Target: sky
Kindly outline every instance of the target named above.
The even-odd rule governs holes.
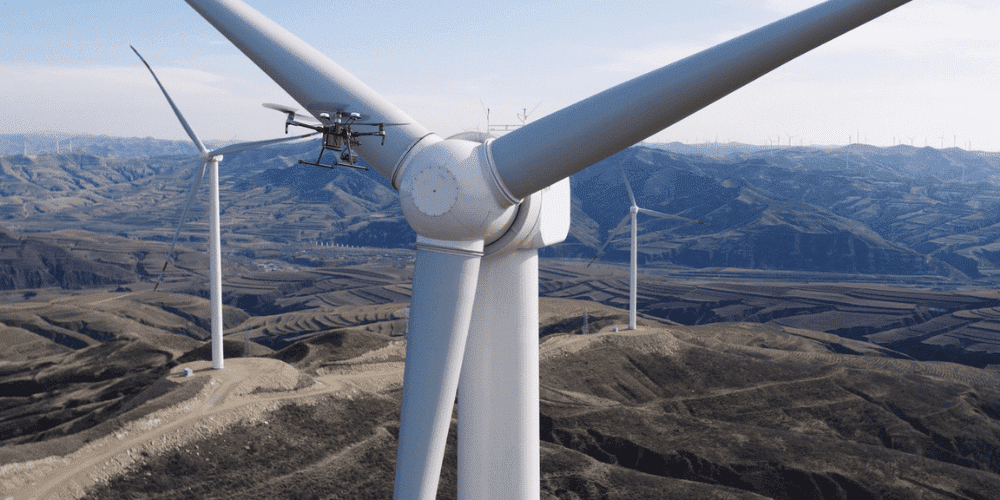
[[[518,114],[527,111],[529,122],[603,90],[818,3],[814,0],[707,0],[699,2],[554,0],[477,2],[414,2],[355,0],[248,0],[249,4],[332,58],[423,124],[443,136],[486,128],[486,109],[493,124],[520,123]],[[120,0],[1,0],[0,11],[0,134],[49,131],[174,139],[187,139],[154,82],[128,46],[133,44],[151,64],[202,140],[255,140],[282,136],[284,116],[259,105],[264,102],[296,103],[182,0],[143,2]],[[915,0],[797,59],[648,139],[654,142],[740,142],[752,144],[844,144],[857,141],[886,147],[897,143],[1000,151],[1000,97],[995,87],[1000,80],[1000,3],[995,0]]]

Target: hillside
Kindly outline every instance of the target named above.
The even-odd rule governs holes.
[[[736,145],[635,146],[572,177],[573,221],[568,242],[544,250],[540,271],[542,498],[843,499],[991,499],[1000,484],[1000,295],[995,286],[1000,165],[995,155],[928,148],[759,148]],[[391,494],[414,257],[413,237],[386,182],[373,173],[298,166],[295,160],[316,154],[315,141],[228,155],[222,165],[225,350],[228,370],[210,371],[204,205],[197,208],[157,292],[152,290],[197,159],[154,140],[101,138],[108,152],[0,156],[0,451],[0,498],[385,498]],[[686,222],[640,218],[639,330],[627,332],[627,236],[619,236],[593,266],[585,264],[628,209],[619,158],[641,206],[686,218]],[[454,431],[446,455],[439,498],[456,497]]]
[[[914,359],[949,361],[977,367],[1000,365],[1000,313],[1000,295],[995,290],[956,286],[949,277],[843,273],[805,273],[797,271],[689,270],[676,268],[640,274],[637,299],[638,311],[644,316],[687,326],[744,321],[808,329],[885,346]],[[237,338],[245,336],[268,348],[281,349],[298,339],[300,325],[289,331],[269,326],[269,316],[293,314],[318,308],[408,302],[415,254],[411,251],[368,248],[314,247],[290,254],[286,245],[258,245],[224,260],[223,303],[235,310],[261,319],[247,322]],[[46,286],[0,290],[3,301],[16,302],[28,299],[39,308],[52,308],[46,302],[86,291],[149,293],[165,258],[166,244],[77,231],[9,234],[6,248],[20,250],[20,257],[4,261],[9,276],[49,277]],[[598,263],[588,267],[578,260],[543,259],[540,271],[541,296],[588,301],[613,307],[628,308],[628,267]],[[208,295],[206,255],[180,246],[176,261],[169,265],[158,291],[205,299]],[[64,329],[50,330],[46,321],[34,322],[31,331],[47,337],[68,338]],[[335,315],[312,326],[309,332],[317,332],[346,321]],[[0,314],[0,322],[19,327],[24,319],[10,320]],[[49,270],[72,269],[59,275],[65,282],[56,281]],[[38,247],[51,252],[36,254],[24,250]],[[192,335],[203,340],[204,332]]]
[[[786,326],[734,323],[689,327],[642,319],[636,332],[611,331],[626,320],[628,312],[586,301],[543,298],[540,311],[544,336],[540,350],[543,498],[690,498],[694,499],[905,498],[989,498],[1000,483],[1000,386],[995,372],[948,363],[914,361],[869,343]],[[303,337],[276,352],[257,347],[246,358],[240,340],[227,344],[228,370],[214,373],[203,359],[208,353],[199,340],[207,311],[202,301],[162,294],[85,294],[65,303],[92,331],[105,333],[90,346],[23,361],[1,362],[0,492],[16,499],[37,495],[65,498],[277,498],[387,498],[392,487],[404,350],[398,303],[335,309],[321,307],[265,318],[231,317],[230,338],[242,338],[245,323]],[[438,498],[455,498],[455,437],[451,437]],[[584,307],[592,314],[591,335],[581,335],[572,325]],[[72,330],[71,319],[53,311],[45,317]],[[6,306],[28,311],[43,305],[26,303]],[[182,377],[185,367],[194,369],[195,377]]]
[[[572,233],[568,242],[543,251],[546,256],[580,256],[597,241],[602,241],[628,211],[628,200],[617,166],[619,161],[629,177],[639,206],[689,219],[688,224],[640,216],[640,263],[649,266],[681,265],[696,268],[736,268],[844,273],[946,276],[959,281],[989,279],[995,272],[993,243],[1000,234],[1000,229],[993,215],[1000,199],[1000,155],[904,146],[886,148],[858,145],[842,148],[734,149],[720,156],[709,146],[685,149],[703,154],[682,154],[652,147],[633,147],[571,177],[574,197],[581,203],[573,224],[594,230]],[[629,238],[623,230],[600,258],[613,262],[627,262]]]
[[[617,166],[619,161],[628,174],[640,206],[683,217],[687,223],[640,216],[640,262],[642,266],[702,269],[736,268],[761,270],[942,277],[955,283],[991,283],[1000,263],[1000,220],[996,216],[1000,191],[1000,156],[989,153],[903,146],[880,148],[856,144],[839,148],[780,148],[701,146],[633,147],[572,177],[573,217],[569,240],[543,251],[542,256],[589,259],[629,208]],[[403,219],[391,187],[377,174],[346,169],[327,170],[296,164],[298,158],[311,158],[319,150],[315,140],[228,155],[220,167],[224,252],[253,258],[260,246],[288,245],[292,253],[318,244],[410,249],[415,236]],[[149,156],[121,160],[75,151],[69,154],[0,155],[0,225],[19,232],[81,229],[150,242],[169,239],[198,161],[193,155]],[[206,230],[203,204],[197,205],[183,235],[183,242],[201,246]],[[627,262],[628,231],[622,231],[600,258],[606,262]],[[169,152],[152,139],[120,139],[126,150]]]

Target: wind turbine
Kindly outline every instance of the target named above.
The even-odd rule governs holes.
[[[171,98],[151,67],[136,49],[130,46],[150,72],[183,127],[201,154],[202,164],[196,173],[170,246],[166,260],[154,286],[154,292],[158,288],[169,261],[175,258],[173,252],[183,223],[194,200],[206,170],[208,170],[210,187],[209,205],[210,230],[209,245],[210,275],[210,311],[212,354],[212,365],[214,369],[224,369],[223,348],[222,294],[221,283],[221,244],[220,237],[218,165],[225,154],[230,154],[264,146],[303,138],[314,134],[235,144],[209,151],[199,139]]]
[[[475,142],[467,137],[440,138],[317,50],[239,0],[185,0],[314,116],[335,112],[356,113],[369,122],[406,123],[395,128],[384,143],[369,137],[359,138],[355,152],[398,190],[403,214],[418,236],[411,300],[410,336],[407,346],[395,482],[395,499],[429,499],[435,496],[455,395],[459,393],[459,497],[539,498],[538,339],[538,249],[563,240],[568,233],[570,208],[569,176],[673,124],[800,55],[909,1],[905,0],[831,0],[607,90],[521,127],[499,138]]]
[[[631,220],[630,276],[629,309],[629,330],[636,330],[637,304],[637,214],[641,213],[660,218],[688,222],[692,222],[688,219],[638,207],[626,175],[619,161],[618,167],[621,173],[631,205],[629,214],[624,217],[615,228],[611,231],[607,240],[599,249],[588,265],[588,268],[611,241],[626,222]]]

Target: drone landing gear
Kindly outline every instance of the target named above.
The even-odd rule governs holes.
[[[332,169],[333,169],[337,166],[341,166],[361,170],[368,170],[368,167],[356,164],[357,156],[348,150],[343,152],[340,156],[340,159],[332,164],[323,164],[322,161],[323,152],[329,149],[324,145],[321,149],[318,159],[314,162],[310,162],[303,160],[298,160],[298,164],[302,164]]]

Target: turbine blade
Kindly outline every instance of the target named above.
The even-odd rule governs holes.
[[[304,108],[315,117],[324,112],[332,114],[339,111],[360,113],[362,121],[381,123],[407,123],[389,131],[383,146],[381,137],[363,136],[358,138],[360,144],[352,149],[377,171],[391,181],[394,169],[401,159],[417,141],[429,134],[428,130],[404,112],[367,86],[353,75],[320,52],[244,3],[237,0],[186,0],[192,7],[266,73]]]
[[[204,153],[208,151],[188,123],[162,84],[149,64],[138,52],[131,44],[130,47],[136,54],[144,64],[152,75],[186,132],[198,149],[200,153]]]
[[[474,311],[460,377],[458,407],[458,498],[503,498],[518,499],[537,498],[540,478],[539,457],[539,393],[538,250],[532,248],[500,253],[482,258]]]
[[[629,221],[631,217],[631,214],[629,214],[624,217],[616,227],[610,233],[608,238],[605,242],[599,249],[595,255],[591,260],[586,267],[589,267],[603,251],[605,248],[613,239],[625,224],[625,223]]]
[[[637,204],[630,186],[624,171],[619,160],[618,165],[620,171],[622,175],[625,186],[632,206],[637,206]]]
[[[427,245],[427,240],[420,238],[417,244],[417,254],[412,287],[397,457],[394,498],[434,500],[436,494],[445,446],[457,390],[476,291],[480,266],[482,242],[478,242],[478,253],[467,251],[446,252]]]
[[[166,260],[157,279],[156,285],[153,287],[155,292],[162,279],[169,262],[174,258],[173,254],[175,245],[177,241],[183,224],[186,218],[188,212],[197,194],[197,191],[203,178],[208,162],[204,161],[196,172],[193,182],[188,194],[188,198],[184,206],[168,251]]]
[[[681,221],[686,222],[692,222],[691,219],[686,218],[679,216],[663,213],[639,207],[641,208],[636,209],[641,213],[652,216],[665,219]]]
[[[519,128],[493,141],[490,146],[497,173],[512,195],[522,198],[654,134],[716,101],[804,53],[905,3],[910,0],[831,0],[614,87]]]
[[[236,153],[273,144],[298,140],[316,135],[317,132],[307,134],[268,140],[256,141],[244,143],[233,144],[225,146],[207,153],[209,157]]]

